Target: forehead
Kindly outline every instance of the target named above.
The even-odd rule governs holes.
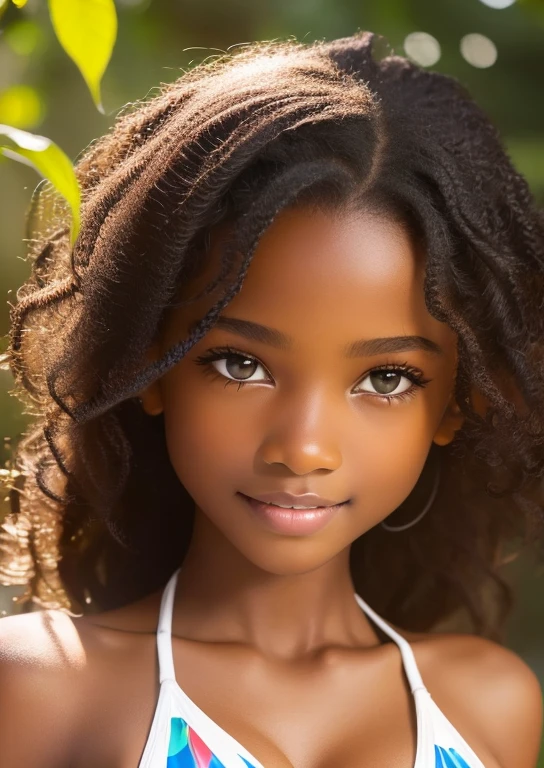
[[[247,295],[260,293],[266,285],[269,296],[280,291],[284,296],[301,301],[313,295],[328,303],[342,301],[360,303],[363,296],[367,299],[384,294],[406,299],[415,284],[423,285],[423,261],[403,227],[391,219],[371,213],[344,213],[305,209],[290,209],[282,212],[263,236],[247,275]]]
[[[438,343],[448,335],[449,329],[430,315],[425,305],[423,289],[425,259],[404,227],[393,219],[373,213],[357,212],[330,212],[305,208],[291,208],[281,212],[262,237],[251,262],[241,290],[223,311],[223,315],[255,321],[284,331],[296,339],[317,339],[324,343],[328,338],[347,341],[360,336],[372,337],[414,333],[435,336]],[[209,262],[205,271],[192,286],[186,286],[182,295],[188,295],[202,289],[218,271],[222,234],[215,233]],[[202,317],[218,298],[217,294],[183,308],[178,319],[191,322]]]

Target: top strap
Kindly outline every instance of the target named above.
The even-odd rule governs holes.
[[[400,650],[404,668],[412,693],[419,689],[427,690],[424,685],[410,644],[372,609],[359,595],[355,593],[356,600],[362,609],[398,646]]]
[[[174,598],[179,572],[179,567],[169,579],[162,595],[158,622],[157,637],[157,644],[159,667],[159,677],[160,683],[167,679],[176,681],[171,636]],[[355,598],[361,608],[399,647],[405,671],[412,693],[419,689],[427,689],[424,685],[410,644],[372,609],[358,594],[354,593]]]
[[[172,575],[164,589],[161,601],[158,623],[157,636],[157,645],[159,668],[159,677],[160,683],[167,679],[176,680],[173,656],[171,635],[172,625],[173,607],[178,575],[180,568]]]

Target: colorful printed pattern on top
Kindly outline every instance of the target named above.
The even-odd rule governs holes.
[[[216,757],[198,735],[186,722],[182,717],[172,717],[171,722],[170,738],[166,768],[225,768],[224,764]],[[468,764],[454,748],[446,748],[435,745],[435,761],[436,768],[471,768]],[[248,768],[256,768],[243,757],[239,755]]]
[[[454,748],[444,749],[446,748],[435,745],[436,768],[471,768],[469,765]]]
[[[224,764],[216,757],[198,735],[186,722],[182,717],[172,717],[171,721],[170,738],[166,768],[225,768]],[[248,768],[255,768],[246,759],[240,756]]]

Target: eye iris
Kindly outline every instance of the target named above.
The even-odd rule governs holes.
[[[394,391],[399,385],[402,376],[399,374],[392,371],[378,371],[371,374],[372,384],[381,394],[388,394]],[[376,386],[375,378],[378,378],[378,382],[379,386]],[[384,388],[380,391],[380,386]]]
[[[254,374],[255,370],[251,370],[258,364],[255,361],[248,358],[238,358],[232,357],[227,360],[226,364],[226,368],[229,374],[236,378],[249,378]],[[236,370],[237,365],[242,370],[242,374]],[[235,371],[230,370],[234,365]]]

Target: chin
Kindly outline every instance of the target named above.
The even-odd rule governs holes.
[[[258,547],[237,547],[241,554],[256,567],[268,574],[287,577],[303,575],[314,571],[325,565],[342,551],[345,547],[335,548],[328,546],[323,546],[323,542],[318,543],[309,539],[303,541],[299,539],[287,539],[283,538],[274,543],[262,544]]]

